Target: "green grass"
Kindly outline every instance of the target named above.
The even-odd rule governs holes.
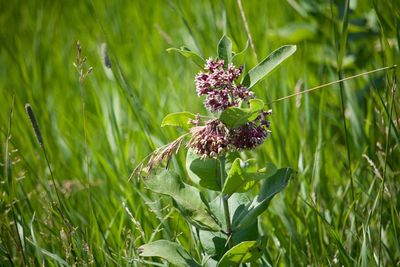
[[[32,1],[0,1],[0,131],[1,135],[0,246],[0,266],[39,265],[125,265],[142,266],[135,248],[144,243],[162,238],[177,240],[190,250],[190,229],[168,202],[147,191],[137,179],[128,180],[133,168],[155,148],[176,138],[180,134],[173,129],[159,127],[162,119],[168,113],[182,110],[205,113],[201,99],[196,97],[193,77],[199,70],[196,65],[174,53],[167,53],[166,48],[184,45],[199,52],[206,58],[214,55],[217,42],[224,33],[232,38],[234,51],[241,51],[246,45],[247,33],[236,1],[70,1]],[[262,217],[261,226],[268,240],[263,262],[268,266],[394,266],[400,265],[400,202],[398,198],[400,170],[400,104],[395,77],[400,73],[399,68],[365,76],[272,104],[272,136],[264,145],[251,154],[260,162],[269,161],[280,167],[289,166],[295,168],[298,174]],[[400,63],[400,4],[395,0],[350,1],[348,16],[344,15],[345,1],[288,1],[242,1],[259,61],[282,44],[297,44],[297,52],[264,81],[254,88],[255,94],[266,102],[315,86],[374,69]],[[24,109],[25,103],[30,103],[36,115],[44,140],[44,144],[57,187],[53,185],[50,171]],[[76,58],[75,43],[79,39],[87,59],[85,69],[92,65],[93,71],[81,85],[73,63]],[[102,43],[107,43],[112,66],[110,74],[105,72],[99,51]],[[250,47],[236,62],[250,68],[258,62]],[[171,161],[171,167],[184,175],[184,150]]]

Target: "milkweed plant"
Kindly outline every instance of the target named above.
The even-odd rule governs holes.
[[[197,252],[194,256],[179,243],[168,240],[159,240],[140,246],[138,250],[141,257],[160,257],[174,265],[181,266],[237,266],[248,263],[263,264],[262,254],[266,245],[266,238],[259,233],[258,218],[268,207],[272,198],[285,188],[294,171],[290,168],[276,168],[272,163],[258,164],[256,159],[242,159],[240,152],[254,149],[263,144],[271,133],[269,118],[273,112],[267,108],[263,100],[257,98],[251,88],[296,51],[296,46],[286,45],[274,51],[260,63],[245,74],[243,66],[235,67],[232,61],[237,54],[232,52],[232,41],[224,35],[217,45],[217,57],[205,61],[198,55],[185,47],[171,49],[196,62],[203,69],[195,77],[195,86],[197,95],[204,98],[204,106],[210,113],[204,116],[187,112],[178,112],[167,115],[162,122],[162,126],[170,126],[182,128],[187,132],[170,143],[157,149],[146,158],[134,171],[135,176],[142,177],[146,187],[153,192],[172,198],[174,207],[193,229],[192,242]],[[161,166],[169,161],[175,152],[182,147],[187,148],[186,163],[186,172],[189,179],[184,179],[175,171]],[[259,193],[254,197],[247,192],[259,183]],[[183,182],[189,180],[190,184]]]

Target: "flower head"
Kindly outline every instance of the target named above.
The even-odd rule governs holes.
[[[241,126],[237,128],[231,129],[229,137],[229,143],[233,146],[238,150],[249,149],[253,149],[263,143],[270,133],[269,128],[270,124],[268,120],[267,121],[267,116],[271,114],[271,111],[265,111],[260,114],[257,119],[253,121]]]
[[[267,118],[272,112],[270,111],[264,111],[253,121],[236,128],[228,129],[219,119],[208,120],[205,125],[192,127],[190,131],[192,135],[191,139],[188,141],[187,146],[191,148],[198,155],[203,158],[215,158],[222,155],[227,152],[232,151],[238,151],[242,150],[253,149],[263,143],[270,133],[269,128],[270,124]]]
[[[253,93],[244,86],[236,83],[235,82],[241,74],[243,69],[241,65],[238,69],[231,62],[224,70],[224,60],[215,60],[211,58],[206,61],[204,72],[200,72],[195,76],[196,89],[198,96],[205,95],[206,97],[204,104],[206,108],[212,112],[222,111],[231,106],[238,106],[241,101],[253,97]]]
[[[193,127],[191,130],[192,136],[188,142],[186,146],[191,148],[197,154],[203,158],[217,157],[225,153],[229,148],[229,136],[228,138],[229,131],[223,123],[217,119],[207,121],[206,125]]]

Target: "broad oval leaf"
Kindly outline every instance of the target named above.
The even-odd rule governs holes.
[[[277,171],[275,166],[271,163],[267,163],[267,167],[260,171],[255,170],[255,161],[250,160],[243,163],[240,159],[236,159],[233,163],[225,181],[222,192],[229,197],[234,193],[241,193],[245,192],[249,190],[259,181],[267,178],[273,175]]]
[[[230,39],[225,35],[223,35],[218,44],[217,50],[218,58],[224,60],[224,65],[226,68],[228,64],[231,63],[232,59],[232,43]]]
[[[172,264],[179,266],[200,267],[201,265],[193,259],[193,257],[180,245],[174,242],[166,240],[159,240],[154,242],[143,245],[138,248],[139,255],[143,257],[158,257],[162,258],[166,260]]]
[[[165,50],[168,52],[177,52],[183,56],[190,59],[197,65],[201,68],[203,68],[205,63],[204,59],[201,56],[187,48],[183,46],[179,48],[169,48]]]
[[[220,228],[210,211],[207,205],[203,202],[203,198],[200,191],[194,187],[184,183],[180,178],[178,174],[173,171],[165,169],[159,169],[157,170],[153,170],[149,177],[145,179],[145,184],[151,191],[169,196],[174,200],[179,211],[189,223],[200,229],[208,231],[219,231]]]
[[[221,185],[221,176],[220,163],[218,159],[212,159],[214,158],[206,159],[202,159],[197,155],[190,149],[188,149],[186,160],[186,167],[188,174],[190,178],[194,183],[199,185],[205,188],[215,191],[221,191],[222,186]]]
[[[251,200],[247,194],[244,194],[239,193],[232,195],[228,202],[229,209],[230,211],[231,221],[234,221],[236,217],[240,214],[243,209],[251,203]],[[221,223],[221,227],[222,229],[226,229],[225,213],[224,212],[223,200],[224,196],[220,195],[213,200],[209,203],[210,209],[216,217]]]
[[[233,226],[234,230],[235,230],[247,227],[251,223],[261,214],[268,208],[270,201],[274,196],[285,188],[293,172],[292,168],[282,168],[277,171],[273,176],[267,178],[264,182],[258,195],[253,199],[252,203],[247,206],[242,211],[233,221]]]
[[[188,130],[193,126],[190,122],[190,120],[194,120],[196,116],[195,114],[188,112],[175,112],[177,113],[173,113],[166,115],[162,121],[161,126],[161,127],[168,126],[180,127],[181,128],[185,130]]]
[[[296,51],[296,45],[286,45],[281,47],[274,51],[269,55],[260,63],[248,72],[241,83],[249,89],[254,86],[254,85],[265,77],[275,68]]]
[[[264,108],[264,102],[259,99],[251,99],[249,102],[249,108],[245,108],[231,107],[226,109],[220,114],[219,119],[229,128],[235,128],[243,125],[256,119],[259,114]]]
[[[254,262],[262,256],[263,250],[265,246],[265,242],[260,241],[245,241],[235,246],[226,252],[218,263],[218,267],[223,267],[238,266],[243,263],[248,262]]]
[[[199,236],[201,242],[204,250],[211,257],[216,260],[220,260],[223,255],[225,254],[228,249],[227,236],[221,232],[217,233],[206,231],[200,231]],[[257,239],[259,235],[258,230],[258,221],[256,220],[247,227],[234,232],[233,239],[234,244],[236,244],[244,241],[253,240]],[[229,199],[228,203],[231,217],[231,222],[235,216],[240,213],[243,208],[251,201],[249,197],[245,194],[235,194]],[[223,203],[223,196],[219,195],[214,200],[209,203],[210,209],[216,217],[221,223],[221,228],[226,230],[226,224]]]
[[[220,232],[200,231],[199,232],[199,239],[201,243],[203,249],[205,253],[215,260],[219,260],[224,254],[228,249],[227,240],[226,235]]]

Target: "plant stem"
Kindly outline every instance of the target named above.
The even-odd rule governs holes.
[[[331,82],[308,89],[299,92],[286,96],[285,96],[269,102],[268,105],[297,96],[303,94],[329,86],[335,84],[339,83],[356,78],[378,72],[397,68],[397,65],[391,65],[393,66],[388,66],[376,69],[358,74],[351,76],[335,81]]]
[[[220,162],[221,180],[221,190],[223,205],[224,212],[227,230],[226,228],[226,232],[228,236],[228,242],[229,248],[232,248],[234,244],[233,245],[232,232],[232,228],[230,216],[228,200],[222,192],[222,188],[224,184],[225,180],[225,158],[224,156],[220,158]]]
[[[244,25],[246,32],[247,33],[249,42],[251,47],[253,51],[257,62],[258,62],[258,57],[253,41],[247,21],[242,4],[242,2],[241,0],[237,0],[238,5],[240,12]]]
[[[393,71],[392,97],[390,111],[388,119],[389,124],[386,139],[385,157],[383,175],[380,190],[379,189],[380,196],[379,219],[379,236],[378,259],[378,266],[380,266],[382,262],[383,264],[383,259],[381,258],[382,254],[382,237],[383,221],[382,223],[383,218],[382,213],[383,215],[383,203],[384,199],[385,185],[387,173],[387,169],[388,161],[387,163],[389,152],[390,136],[391,128],[392,124],[391,123],[394,105],[397,82],[396,71]]]

